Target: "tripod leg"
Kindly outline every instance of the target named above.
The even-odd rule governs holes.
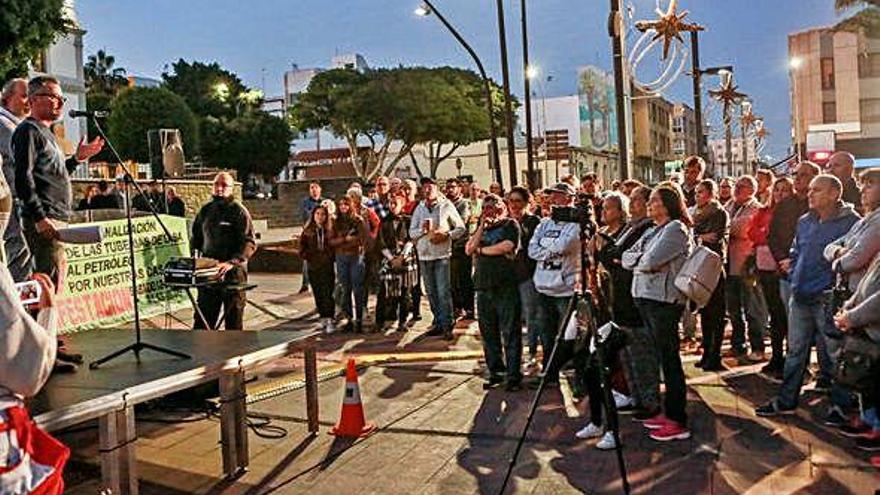
[[[503,494],[508,483],[530,426],[546,384],[547,374],[545,369],[544,375],[541,379],[539,386],[531,403],[526,422],[508,466],[506,474],[498,493]],[[580,296],[576,294],[572,296],[563,318],[559,322],[556,336],[550,356],[547,361],[549,370],[553,366],[559,344],[563,339],[564,333],[570,318],[574,317],[575,310]]]
[[[96,369],[106,362],[109,361],[130,351],[136,352],[137,344],[132,344],[101,358],[90,363],[89,366],[90,369]]]
[[[192,357],[190,355],[177,351],[165,348],[151,344],[147,343],[141,343],[140,346],[141,348],[151,350],[157,352],[166,354],[180,358],[185,359],[189,359]]]

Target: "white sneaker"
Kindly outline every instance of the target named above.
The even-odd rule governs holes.
[[[616,445],[612,431],[607,431],[596,445],[596,448],[600,450],[611,450],[616,448]]]
[[[601,436],[603,431],[601,427],[597,426],[592,423],[588,423],[588,425],[580,430],[575,434],[576,437],[582,439],[595,438]]]
[[[628,407],[633,406],[633,400],[631,397],[619,392],[613,389],[612,392],[616,408],[620,409]]]
[[[336,331],[336,327],[335,326],[332,318],[327,318],[324,323],[324,332],[327,334],[331,334],[335,332]]]

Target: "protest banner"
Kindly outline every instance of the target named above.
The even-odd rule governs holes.
[[[67,264],[57,303],[61,320],[61,334],[121,324],[133,319],[133,306],[127,221],[123,219],[92,223],[103,230],[103,242],[93,244],[65,244]],[[146,216],[133,219],[134,255],[140,318],[148,318],[189,307],[189,301],[184,291],[168,289],[163,282],[162,268],[171,257],[190,255],[186,219],[162,215],[162,221],[168,228],[173,238],[169,240],[155,218]]]

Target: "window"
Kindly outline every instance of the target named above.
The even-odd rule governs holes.
[[[820,61],[820,65],[822,85],[822,90],[831,90],[835,88],[834,67],[834,59],[831,57],[823,57]]]
[[[865,78],[880,77],[880,53],[872,53],[865,56],[859,56],[858,60],[859,78]]]
[[[823,114],[823,123],[828,124],[837,122],[836,113],[836,102],[823,102],[822,106]]]
[[[864,123],[880,123],[880,99],[865,99],[860,101],[860,120]]]

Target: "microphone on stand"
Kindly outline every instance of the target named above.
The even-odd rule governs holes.
[[[107,118],[111,112],[105,111],[96,110],[92,111],[71,109],[67,114],[72,118],[78,118],[82,117],[91,118]]]

